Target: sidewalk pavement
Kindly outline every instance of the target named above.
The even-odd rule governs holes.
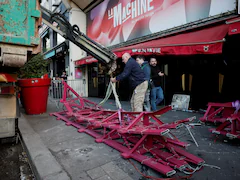
[[[57,121],[55,117],[49,116],[49,113],[58,111],[55,104],[49,101],[48,106],[47,113],[39,115],[27,115],[24,113],[24,109],[21,109],[22,115],[19,121],[19,128],[21,133],[31,160],[33,164],[33,168],[38,179],[55,180],[66,180],[70,179],[77,180],[81,179],[86,180],[124,180],[139,179],[140,175],[138,174],[133,175],[135,171],[134,167],[129,162],[122,159],[119,152],[104,144],[95,143],[94,138],[83,133],[78,133],[74,127],[67,127],[63,121]],[[110,100],[105,106],[105,108],[112,109],[116,109],[115,103]],[[130,107],[129,102],[123,102],[124,107]],[[97,98],[92,100],[98,103],[103,99]]]
[[[19,121],[19,128],[34,168],[37,179],[56,180],[66,180],[70,179],[75,180],[132,180],[136,180],[142,177],[127,160],[123,159],[118,151],[102,143],[95,143],[94,138],[84,133],[78,133],[76,128],[71,126],[67,127],[63,121],[57,121],[55,117],[49,116],[49,113],[58,111],[54,103],[49,102],[47,113],[39,115],[26,115],[22,108],[22,116]],[[217,169],[208,167],[204,167],[201,171],[197,172],[193,175],[192,179],[197,180],[212,179],[222,180],[229,179],[234,180],[240,179],[240,166],[238,165],[240,161],[240,149],[239,142],[221,139],[216,141],[215,137],[208,132],[208,126],[201,126],[193,128],[192,132],[200,147],[196,147],[189,134],[183,128],[174,132],[179,135],[180,139],[191,144],[187,151],[196,155],[202,158],[209,164],[218,166],[222,169]],[[176,111],[171,111],[161,116],[161,120],[165,122],[169,122],[193,116],[201,117],[202,114],[191,113]],[[117,109],[113,100],[109,100],[104,104],[104,108],[109,109]],[[121,102],[124,110],[130,110],[130,102]],[[148,175],[158,177],[162,177],[156,172],[149,168]],[[103,99],[95,98],[87,98],[98,103]],[[140,163],[133,161],[140,170],[142,169]]]

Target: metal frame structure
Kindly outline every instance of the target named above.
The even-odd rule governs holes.
[[[148,166],[166,176],[171,176],[175,174],[177,169],[178,170],[187,174],[192,173],[201,168],[204,164],[204,160],[196,156],[185,151],[183,148],[188,146],[188,144],[180,141],[176,138],[170,138],[171,136],[166,136],[170,133],[170,129],[174,129],[182,127],[183,123],[192,121],[195,117],[188,118],[170,123],[163,123],[157,116],[165,113],[171,109],[171,106],[167,106],[155,112],[129,112],[121,109],[114,111],[104,109],[95,103],[81,97],[68,85],[64,81],[64,91],[63,98],[60,102],[64,104],[66,110],[49,114],[57,117],[57,120],[65,121],[67,126],[73,126],[77,128],[80,133],[86,133],[94,137],[97,143],[104,143],[120,151],[122,157],[127,159],[131,158],[136,160],[143,164]],[[197,166],[194,168],[191,166],[193,165]]]
[[[202,118],[199,119],[203,122],[211,122],[219,125],[217,126],[219,127],[209,129],[210,132],[214,134],[220,135],[221,134],[228,137],[229,138],[233,139],[238,138],[240,139],[240,112],[236,111],[236,109],[232,106],[232,102],[222,103],[214,103],[210,102],[209,104],[208,102],[208,107],[206,112]]]

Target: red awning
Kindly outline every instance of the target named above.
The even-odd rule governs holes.
[[[226,21],[226,24],[229,24],[229,32],[228,33],[229,35],[240,34],[240,18],[238,18],[240,17],[236,18]]]
[[[220,25],[203,29],[186,33],[182,33],[177,35],[166,37],[161,38],[134,45],[116,49],[112,51],[119,57],[121,57],[123,53],[127,52],[133,55],[154,55],[152,54],[159,55],[184,55],[207,54],[222,54],[222,49],[224,38],[229,31],[229,25],[227,24]],[[94,58],[90,56],[79,60],[74,63],[77,65],[87,64],[98,61]]]
[[[213,26],[215,27],[206,28],[201,30],[184,33],[169,37],[152,40],[147,42],[134,45],[121,48],[114,50],[115,54],[120,57],[123,53],[127,52],[133,55],[150,55],[154,54],[159,55],[182,55],[205,54],[218,54],[222,53],[222,47],[224,40],[224,38],[228,32],[230,26],[224,23],[223,25]]]
[[[79,60],[75,61],[75,65],[79,65],[90,64],[95,62],[99,62],[93,57],[89,56],[86,57]]]

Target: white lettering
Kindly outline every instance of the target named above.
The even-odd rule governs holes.
[[[148,11],[155,9],[153,8],[155,7],[150,5],[150,3],[154,0],[148,0],[148,6],[147,7]]]
[[[137,0],[127,3],[125,7],[122,7],[122,3],[120,3],[109,10],[108,11],[108,19],[114,18],[113,19],[113,26],[115,27],[125,22],[130,18],[134,19],[138,17],[139,16],[138,20],[140,20],[149,16],[150,16],[149,13],[148,12],[154,9],[154,6],[151,6],[151,4],[153,0]],[[148,13],[144,16],[141,16],[146,13]]]
[[[146,0],[141,0],[141,14],[148,12],[147,11],[147,4]]]
[[[152,52],[152,49],[150,48],[146,49],[149,51],[147,52]]]
[[[122,13],[121,12],[122,6],[121,2],[120,4],[117,5],[119,6],[115,6],[114,9],[114,27],[118,26],[118,25],[122,24]]]
[[[141,14],[141,11],[140,0],[138,0],[137,4],[138,10],[137,14],[138,12],[138,16],[142,15]]]
[[[126,13],[126,9],[127,8],[123,7],[122,17],[123,21],[125,20],[127,16]]]
[[[126,12],[128,17],[131,13],[131,3],[127,3],[126,8]]]
[[[161,48],[157,48],[156,51],[157,53],[161,53]]]
[[[111,19],[113,16],[113,9],[109,10],[108,11],[108,19]]]
[[[133,2],[132,3],[132,19],[136,17],[137,17],[137,10],[136,1],[135,1]]]
[[[161,51],[161,48],[141,48],[137,49],[132,49],[133,54],[134,53],[138,52],[139,53],[159,53],[160,55]]]

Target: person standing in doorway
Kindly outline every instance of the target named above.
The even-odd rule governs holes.
[[[129,53],[124,53],[122,56],[122,60],[125,64],[125,67],[122,73],[116,77],[112,78],[111,77],[111,82],[115,82],[120,81],[127,78],[129,79],[130,86],[134,89],[133,92],[131,99],[131,105],[132,111],[137,112],[142,112],[143,110],[143,106],[145,94],[148,86],[148,82],[145,78],[144,72],[143,71],[138,64],[135,59],[133,59]]]
[[[145,75],[145,77],[148,82],[148,88],[145,95],[144,103],[144,107],[145,111],[151,111],[150,96],[150,89],[149,84],[151,72],[151,69],[149,65],[148,61],[145,61],[145,57],[141,55],[140,55],[136,57],[136,60],[138,64],[139,64]]]
[[[59,92],[59,97],[62,98],[64,90],[64,83],[63,85],[61,81],[60,83]],[[62,71],[61,80],[66,82],[67,84],[67,76],[66,71]],[[67,95],[69,98],[70,96],[69,91],[68,90]]]
[[[152,83],[154,87],[152,87],[151,92],[151,102],[152,110],[155,111],[157,110],[157,105],[161,103],[162,102],[164,98],[163,91],[161,87],[161,84],[162,78],[160,77],[164,76],[164,73],[161,72],[159,67],[157,66],[157,62],[156,58],[152,57],[154,58],[150,58],[151,76]]]
[[[67,76],[66,71],[63,71],[61,77],[62,80],[66,81],[67,80]]]

